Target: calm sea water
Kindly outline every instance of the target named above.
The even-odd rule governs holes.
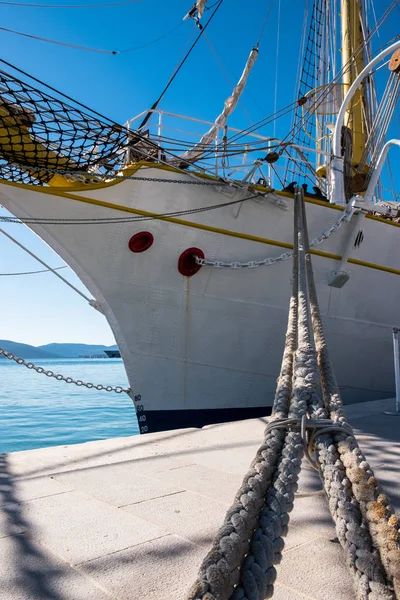
[[[131,399],[125,393],[119,394],[95,391],[46,377],[6,359],[0,359],[0,453],[50,446],[71,444],[94,440],[138,434],[139,430],[135,413]],[[99,384],[128,387],[126,375],[122,361],[118,359],[61,359],[32,361],[49,370],[84,381]]]

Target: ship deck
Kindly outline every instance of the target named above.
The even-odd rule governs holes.
[[[258,419],[196,429],[181,430],[138,437],[122,438],[1,455],[0,474],[0,586],[2,600],[140,600],[179,600],[193,582],[199,565],[262,439],[265,421]],[[317,493],[321,488],[318,476],[305,462],[302,473],[274,595],[275,600],[354,600],[352,581],[348,574],[323,493]],[[350,423],[354,426],[360,443],[384,490],[390,497],[396,509],[400,510],[400,418],[383,415],[383,410],[394,410],[394,399],[348,406],[347,412]]]

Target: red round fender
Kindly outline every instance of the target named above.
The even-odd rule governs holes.
[[[183,276],[190,277],[194,275],[201,269],[202,265],[197,264],[194,256],[197,256],[204,259],[204,252],[198,248],[192,247],[184,251],[180,256],[178,262],[178,270]]]
[[[151,233],[146,231],[142,231],[137,233],[130,238],[128,245],[130,250],[135,253],[140,253],[145,251],[149,249],[152,245],[154,241],[154,237]]]

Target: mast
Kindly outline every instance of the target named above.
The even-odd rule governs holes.
[[[364,41],[363,37],[362,20],[362,0],[341,0],[341,21],[342,43],[343,90],[344,97],[357,76],[365,66],[364,55],[364,51],[360,49]],[[364,89],[360,88],[356,93],[347,114],[346,124],[352,132],[352,165],[357,166],[360,162],[365,149],[366,129],[363,106],[364,100]],[[353,56],[356,51],[358,56]]]

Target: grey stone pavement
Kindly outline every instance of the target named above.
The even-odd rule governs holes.
[[[261,419],[194,429],[183,430],[0,455],[0,600],[173,600],[182,599],[195,578],[198,567],[262,439],[265,422]],[[335,532],[317,474],[305,462],[299,485],[274,595],[275,600],[354,600],[353,588]],[[384,489],[398,510],[400,506],[399,463],[400,455],[400,417],[383,416],[383,409],[394,409],[394,400],[388,400],[347,407],[348,420],[356,429],[359,441]]]

